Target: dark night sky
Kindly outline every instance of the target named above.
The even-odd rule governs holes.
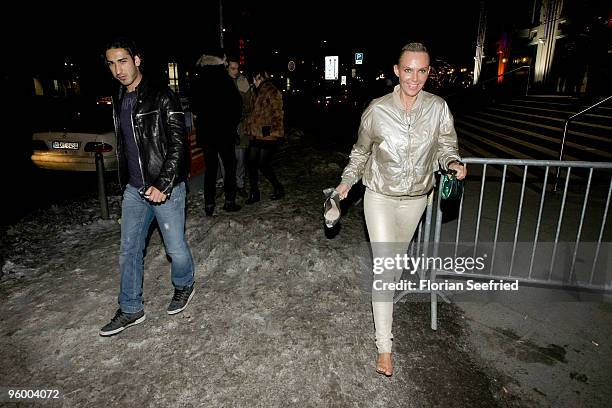
[[[480,0],[384,2],[336,2],[331,0],[289,1],[272,1],[222,0],[229,43],[240,32],[251,41],[252,48],[263,54],[274,48],[286,55],[305,56],[320,53],[321,40],[328,40],[328,51],[341,53],[361,49],[367,52],[366,61],[387,66],[392,65],[401,46],[410,41],[419,40],[427,44],[434,56],[442,57],[453,63],[471,64],[474,55]],[[107,39],[119,34],[126,34],[138,40],[150,59],[164,61],[173,56],[180,62],[192,64],[208,45],[218,42],[219,0],[208,0],[201,3],[169,2],[153,6],[127,2],[96,5],[67,6],[56,3],[33,7],[11,13],[18,29],[11,28],[6,24],[1,28],[6,45],[20,56],[19,62],[27,63],[28,70],[47,69],[67,54],[87,65],[98,64],[97,58]],[[508,1],[486,0],[489,16],[488,41],[495,40],[502,28],[528,27],[534,0],[516,0]],[[571,0],[567,4],[600,3],[605,0]]]
[[[366,63],[387,70],[395,63],[399,49],[408,42],[417,40],[426,43],[434,57],[442,57],[452,63],[472,65],[474,55],[480,0],[445,1],[377,2],[360,3],[313,0],[305,2],[287,1],[283,2],[234,0],[223,0],[224,21],[228,30],[226,44],[236,44],[237,32],[250,40],[249,47],[256,56],[263,58],[274,49],[279,49],[283,58],[310,57],[317,62],[322,54],[331,55],[364,51]],[[22,29],[10,32],[6,24],[2,29],[9,48],[20,63],[7,69],[24,71],[28,76],[61,68],[66,57],[71,57],[83,72],[83,83],[89,76],[96,87],[104,89],[113,84],[100,58],[105,42],[118,34],[124,34],[136,39],[145,52],[146,62],[156,67],[163,67],[169,58],[174,58],[185,71],[209,45],[218,43],[218,0],[210,0],[196,5],[184,2],[173,2],[159,6],[139,6],[134,9],[134,3],[108,3],[93,9],[89,6],[71,7],[53,4],[15,14]],[[524,22],[518,23],[518,15],[523,19],[530,14],[530,0],[516,0],[504,3],[502,10],[492,10],[497,1],[488,0],[490,16],[498,15],[506,20],[506,25],[516,23],[525,26]],[[321,40],[327,40],[326,49],[321,48]],[[490,27],[487,35],[494,36],[494,31]],[[147,13],[142,12],[141,7],[147,7]]]
[[[323,39],[328,40],[330,51],[363,48],[369,49],[376,60],[389,58],[388,63],[392,63],[400,47],[410,40],[421,40],[427,43],[435,55],[447,57],[457,62],[470,61],[473,56],[479,9],[479,0],[439,2],[427,1],[400,3],[371,2],[367,4],[327,2],[317,0],[305,2],[250,2],[243,0],[223,0],[224,18],[229,30],[227,38],[231,40],[236,31],[243,31],[257,49],[265,50],[270,47],[279,48],[282,52],[293,55],[313,52]],[[218,1],[209,1],[197,6],[181,2],[149,8],[150,17],[146,17],[136,9],[130,10],[132,3],[109,4],[94,10],[53,6],[50,10],[38,9],[27,14],[28,36],[33,36],[20,51],[26,51],[26,60],[35,67],[53,63],[65,54],[84,61],[94,61],[106,39],[117,34],[126,34],[139,40],[150,57],[163,59],[172,55],[180,61],[193,61],[209,44],[218,42]]]
[[[365,47],[395,56],[401,46],[412,40],[421,40],[429,45],[435,54],[447,56],[455,59],[464,58],[469,60],[473,55],[479,8],[479,0],[464,0],[466,1],[440,2],[425,1],[415,2],[371,2],[364,4],[332,1],[288,2],[281,6],[268,3],[262,5],[258,2],[256,7],[250,6],[249,12],[254,23],[253,31],[259,34],[252,37],[283,47],[308,49],[323,39],[329,40],[330,47],[341,49],[346,47],[353,48]]]

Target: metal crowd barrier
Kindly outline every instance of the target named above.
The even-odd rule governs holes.
[[[595,291],[607,293],[612,292],[612,274],[609,270],[608,257],[612,254],[606,225],[612,194],[612,163],[600,162],[464,158],[471,179],[465,181],[465,191],[458,204],[458,212],[453,222],[444,222],[443,202],[439,189],[430,195],[427,208],[408,251],[410,255],[438,258],[446,254],[456,257],[470,252],[475,258],[479,249],[488,255],[488,271],[459,273],[434,267],[418,270],[418,278],[436,282],[439,277],[463,280],[504,279],[539,286]],[[439,297],[448,302],[448,298],[439,290],[417,291],[430,293],[432,330],[437,330],[437,302]],[[564,177],[563,193],[553,191],[554,181],[549,183],[549,174],[553,175],[558,168]],[[471,191],[476,177],[480,178],[478,201]],[[394,298],[395,302],[416,291],[403,291]],[[475,216],[466,215],[466,209],[475,210]],[[492,233],[490,241],[482,238],[486,233]],[[516,207],[509,207],[511,200]],[[585,237],[587,231],[592,237]],[[527,206],[533,211],[525,211]],[[520,239],[526,235],[530,239]],[[487,230],[487,222],[491,228]]]

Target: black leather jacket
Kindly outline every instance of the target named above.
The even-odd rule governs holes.
[[[187,178],[189,157],[188,152],[189,145],[186,130],[184,113],[177,95],[166,86],[158,86],[143,77],[136,90],[137,94],[136,100],[132,113],[132,124],[134,136],[139,153],[139,161],[145,187],[153,186],[162,192],[169,196],[173,187]],[[126,156],[119,122],[121,101],[126,91],[125,87],[121,86],[118,97],[113,99],[113,111],[119,166],[119,180],[122,186],[126,185],[129,177]]]

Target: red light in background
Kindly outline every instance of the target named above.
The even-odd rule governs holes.
[[[245,63],[245,55],[244,51],[245,47],[245,43],[244,39],[240,38],[238,42],[239,48],[239,63],[242,67]]]

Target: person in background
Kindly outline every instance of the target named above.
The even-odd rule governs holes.
[[[246,204],[252,204],[260,200],[259,179],[259,169],[272,184],[273,190],[270,199],[275,200],[281,199],[285,193],[284,188],[277,178],[271,163],[274,154],[278,147],[279,141],[284,135],[284,115],[282,94],[271,81],[267,71],[263,69],[256,69],[252,71],[254,84],[256,88],[255,98],[252,111],[245,122],[244,128],[250,139],[248,158],[248,167],[250,191]]]
[[[249,143],[249,138],[244,129],[244,124],[253,107],[253,92],[248,80],[244,75],[240,73],[240,69],[239,58],[230,55],[228,59],[228,74],[233,80],[242,98],[242,116],[237,130],[238,134],[238,139],[235,147],[236,165],[236,181],[238,194],[245,198],[248,196],[246,189],[246,153]]]
[[[446,103],[442,98],[422,90],[430,71],[430,57],[427,49],[422,43],[410,43],[402,48],[394,71],[399,80],[392,92],[373,100],[363,113],[356,143],[351,151],[350,160],[342,174],[342,182],[335,188],[341,199],[346,198],[351,187],[361,178],[366,188],[364,203],[364,213],[374,259],[392,257],[406,251],[427,204],[427,198],[434,186],[434,173],[439,167],[455,171],[457,179],[463,179],[467,174],[458,154],[457,139],[452,116]],[[379,291],[382,285],[372,287],[372,305],[378,354],[376,362],[376,372],[390,377],[393,373],[391,352],[392,346],[393,291]],[[401,271],[393,267],[374,278],[386,282],[394,282],[401,276]]]
[[[109,323],[101,328],[99,335],[104,336],[114,335],[145,320],[143,293],[143,255],[150,225],[155,217],[162,233],[166,253],[171,260],[171,280],[174,287],[174,295],[167,309],[167,313],[172,315],[184,310],[194,294],[194,264],[191,252],[185,237],[185,203],[186,191],[185,182],[188,172],[188,143],[184,113],[177,95],[165,85],[156,85],[141,73],[142,58],[134,43],[127,38],[119,38],[109,43],[105,52],[106,63],[111,73],[121,84],[118,95],[113,101],[115,132],[117,139],[117,153],[119,160],[119,181],[124,188],[121,218],[120,277],[119,309]]]
[[[242,99],[236,87],[227,73],[225,65],[225,55],[222,49],[214,48],[198,59],[191,89],[191,105],[194,116],[197,142],[203,148],[206,167],[204,182],[205,214],[211,217],[214,213],[216,202],[216,185],[218,162],[220,156],[225,171],[224,182],[225,203],[223,209],[229,212],[238,211],[241,207],[236,204],[236,163],[234,146],[237,136],[237,127],[242,114]]]

